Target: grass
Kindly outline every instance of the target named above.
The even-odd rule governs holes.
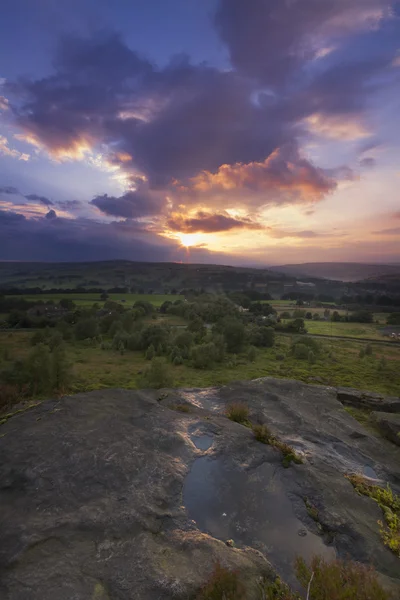
[[[373,357],[359,358],[360,342],[341,340],[319,341],[323,352],[318,356],[315,364],[310,364],[306,361],[295,359],[290,352],[291,336],[276,335],[277,342],[273,348],[259,349],[255,361],[249,364],[245,355],[237,357],[235,365],[231,365],[227,362],[219,364],[208,370],[193,369],[188,363],[178,366],[171,365],[175,387],[208,387],[227,384],[235,380],[248,380],[266,376],[294,379],[309,383],[315,382],[335,386],[345,386],[368,390],[388,395],[400,395],[400,381],[398,374],[400,367],[400,349],[395,346],[375,345],[371,342]],[[148,363],[141,352],[127,352],[123,355],[111,350],[101,350],[100,345],[88,346],[81,342],[67,343],[67,357],[73,366],[70,392],[80,392],[103,388],[120,387],[131,389],[139,388],[141,373]],[[30,339],[34,332],[20,331],[0,332],[0,370],[10,368],[13,360],[24,359],[31,350]],[[379,365],[381,357],[385,357],[386,366],[383,372]],[[279,355],[283,356],[285,360],[276,360]],[[3,355],[8,356],[8,360],[4,360]]]
[[[238,423],[248,425],[249,421],[249,410],[247,405],[243,403],[239,402],[233,402],[227,406],[226,411],[226,416],[231,420]]]
[[[177,404],[175,405],[171,405],[169,408],[178,412],[185,413],[190,413],[191,411],[190,406],[186,404]]]
[[[378,330],[384,326],[375,323],[361,324],[361,323],[321,321],[316,321],[308,320],[305,322],[308,333],[313,334],[319,334],[333,336],[351,337],[361,339],[369,339],[390,340],[390,338],[384,337]]]
[[[371,484],[362,476],[358,474],[345,475],[357,492],[361,495],[367,496],[376,501],[383,511],[384,521],[378,521],[380,528],[380,532],[383,542],[394,554],[400,558],[400,496],[394,494],[388,483],[386,488]]]
[[[95,303],[103,305],[104,301],[99,294],[88,293],[76,294],[49,294],[44,293],[42,294],[10,296],[31,301],[45,301],[53,300],[56,303],[65,298],[71,299],[76,305],[84,307],[90,307]],[[185,296],[168,294],[135,294],[131,293],[123,294],[114,294],[110,293],[108,299],[122,303],[126,306],[131,306],[138,300],[148,301],[157,307],[161,306],[167,300],[172,302],[179,299],[184,299]]]
[[[270,445],[280,450],[283,456],[283,460],[282,462],[284,467],[289,467],[292,461],[293,462],[300,465],[303,461],[300,455],[298,455],[292,447],[274,436],[266,425],[260,425],[256,424],[251,426],[256,440],[262,443]]]
[[[196,600],[248,600],[252,598],[258,600],[390,600],[391,596],[381,586],[378,580],[376,572],[370,567],[352,561],[338,559],[328,562],[319,557],[315,556],[309,565],[301,558],[297,558],[295,568],[296,576],[302,588],[302,593],[293,592],[279,577],[274,580],[263,578],[252,586],[253,592],[248,594],[246,588],[243,586],[239,572],[227,569],[217,562],[209,579],[197,595]]]

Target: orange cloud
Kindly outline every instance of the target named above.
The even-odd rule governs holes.
[[[319,113],[315,113],[304,120],[310,132],[316,135],[330,139],[349,141],[365,138],[370,136],[371,134],[363,124],[358,120],[351,116],[346,117],[342,115],[338,116],[329,116]]]
[[[228,194],[230,198],[235,194],[262,193],[262,204],[274,203],[279,204],[294,202],[313,202],[321,200],[323,196],[336,188],[336,182],[322,169],[317,168],[308,161],[300,156],[297,148],[289,147],[277,149],[262,162],[236,163],[232,165],[224,164],[214,173],[205,170],[190,180],[188,186],[177,185],[177,190],[187,193],[202,194]]]

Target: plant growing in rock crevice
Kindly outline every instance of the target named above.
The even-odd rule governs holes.
[[[282,452],[283,456],[283,466],[286,467],[290,466],[291,462],[293,462],[300,465],[303,461],[301,457],[295,451],[291,446],[280,440],[274,436],[266,425],[263,425],[252,425],[253,432],[256,440],[262,443],[270,445],[278,449]]]
[[[259,600],[390,600],[391,596],[381,586],[373,569],[362,564],[346,560],[334,560],[326,563],[322,558],[315,556],[309,565],[301,558],[297,558],[295,570],[297,578],[304,591],[300,594],[294,591],[278,577],[274,581],[264,578],[257,582],[258,596],[250,595]],[[247,600],[249,597],[245,589],[241,584],[239,574],[235,571],[231,571],[216,563],[213,573],[196,598],[196,600]]]
[[[226,416],[231,420],[238,423],[243,424],[249,426],[249,411],[248,407],[245,403],[239,402],[233,402],[227,406],[226,411]]]
[[[351,474],[345,476],[351,483],[357,492],[361,495],[367,496],[376,501],[383,511],[384,521],[379,520],[380,532],[383,542],[390,550],[400,558],[400,496],[394,494],[388,483],[386,489],[369,483],[362,475],[356,474]]]

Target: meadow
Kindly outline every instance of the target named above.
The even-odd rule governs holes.
[[[393,346],[370,343],[371,354],[360,358],[360,350],[366,347],[366,344],[354,341],[336,340],[322,340],[318,342],[321,349],[313,365],[306,360],[297,360],[291,352],[292,336],[277,334],[275,345],[271,348],[258,348],[254,362],[250,362],[245,353],[231,356],[225,362],[215,365],[209,369],[195,369],[187,363],[175,366],[170,363],[169,367],[175,387],[204,387],[226,384],[235,380],[247,380],[265,376],[295,379],[308,383],[314,383],[335,386],[346,386],[369,390],[389,395],[400,395],[400,355],[399,348]],[[98,342],[89,345],[85,342],[70,341],[66,346],[67,358],[72,367],[71,384],[67,391],[71,393],[104,388],[122,387],[131,389],[141,387],[141,376],[149,361],[145,359],[143,352],[135,351],[128,351],[123,354],[110,349],[102,349]],[[30,339],[35,333],[23,331],[0,332],[0,354],[4,369],[14,360],[26,358],[31,349]]]
[[[92,293],[49,294],[43,293],[44,294],[9,296],[16,298],[22,298],[31,302],[45,302],[52,301],[56,303],[65,298],[72,300],[78,306],[89,308],[95,303],[101,304],[105,303],[100,294]],[[132,306],[136,301],[140,300],[149,302],[156,307],[160,306],[167,300],[172,302],[184,298],[183,296],[175,294],[149,294],[127,293],[114,294],[110,293],[107,298],[120,303],[127,307]]]

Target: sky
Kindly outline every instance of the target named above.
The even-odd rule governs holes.
[[[261,266],[306,262],[335,261],[400,264],[400,3],[394,0],[149,0],[3,0],[0,18],[0,261],[75,261],[125,259],[143,261],[175,261]]]

